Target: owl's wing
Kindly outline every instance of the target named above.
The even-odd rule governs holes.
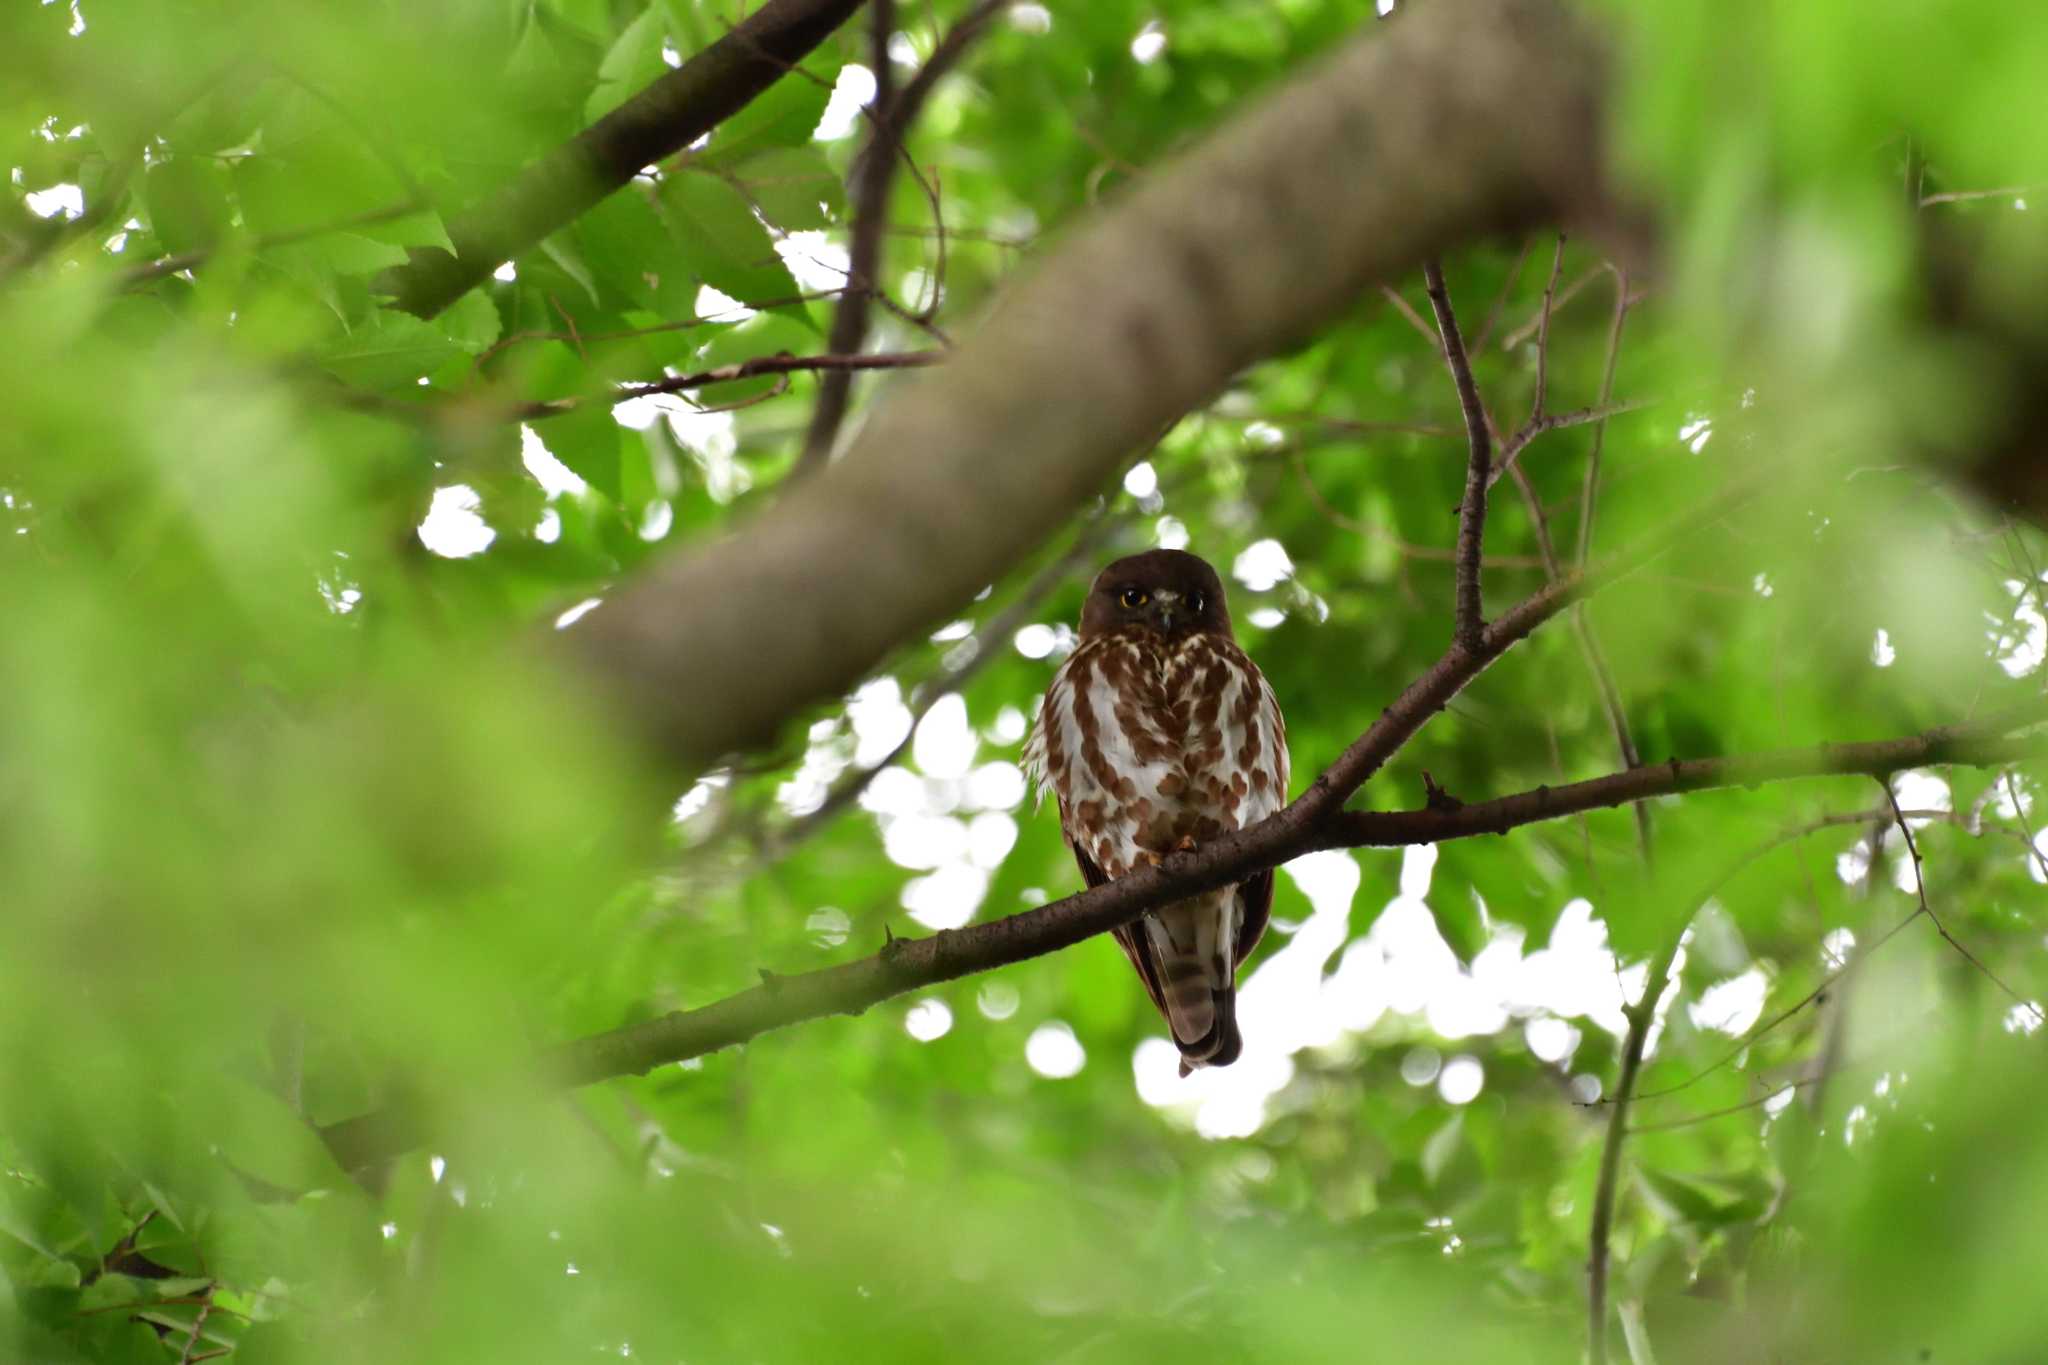
[[[1140,921],[1134,921],[1112,929],[1113,936],[1135,969],[1156,1009],[1164,1016],[1167,1011],[1158,969],[1150,943]],[[1110,880],[1077,843],[1069,843],[1086,886],[1092,889]]]
[[[1234,951],[1233,967],[1240,967],[1256,946],[1268,925],[1274,892],[1274,872],[1267,870],[1239,884],[1237,889],[1240,899],[1241,919]]]

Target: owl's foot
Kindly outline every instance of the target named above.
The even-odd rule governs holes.
[[[1174,852],[1194,851],[1198,845],[1192,835],[1183,835],[1174,848]]]

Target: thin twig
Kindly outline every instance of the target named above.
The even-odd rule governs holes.
[[[1498,482],[1524,450],[1537,438],[1549,432],[1607,420],[1612,417],[1656,406],[1655,398],[1612,403],[1533,418],[1502,443],[1501,452],[1491,474],[1491,481]]]
[[[1903,835],[1913,867],[1919,914],[1924,914],[1935,927],[1940,937],[2008,997],[2035,1016],[2037,1026],[2044,1018],[2041,1007],[2018,993],[1952,934],[1931,906],[1926,894],[1923,865],[1915,837],[1905,815],[1901,811],[1889,776],[1880,779],[1892,811],[1895,823]]]
[[[1589,559],[1597,503],[1606,421],[1600,420],[1595,423],[1581,495],[1575,564],[1583,566]],[[1616,295],[1607,344],[1606,358],[1598,405],[1604,407],[1611,402],[1622,331],[1630,305],[1627,272],[1619,266],[1609,266],[1615,275]]]
[[[1424,266],[1427,289],[1441,338],[1442,349],[1456,387],[1467,430],[1469,457],[1464,495],[1460,506],[1457,542],[1456,601],[1453,636],[1459,647],[1470,651],[1478,649],[1484,629],[1481,561],[1492,446],[1486,416],[1443,276],[1440,262],[1432,257]]]
[[[1525,429],[1532,433],[1544,418],[1547,389],[1549,334],[1557,284],[1563,261],[1566,233],[1560,232],[1557,236],[1552,265],[1543,296],[1539,318],[1535,381],[1530,415]],[[1503,451],[1503,463],[1512,458],[1512,452]]]
[[[1326,520],[1346,531],[1389,545],[1403,558],[1436,562],[1453,563],[1457,558],[1457,550],[1409,543],[1386,528],[1345,515],[1330,502],[1313,480],[1300,447],[1290,447],[1279,453],[1286,454],[1301,486]],[[1481,559],[1483,570],[1542,571],[1545,567],[1544,560],[1531,556],[1486,556]]]
[[[807,372],[837,372],[915,368],[943,363],[945,352],[918,352],[757,357],[709,369],[648,382],[621,384],[608,393],[585,397],[539,401],[511,406],[501,413],[502,420],[528,422],[561,415],[592,402],[611,404],[663,394],[672,394],[749,378]],[[417,412],[417,405],[400,405]]]
[[[1628,1023],[1618,1080],[1603,1142],[1589,1233],[1588,1341],[1591,1365],[1607,1365],[1607,1308],[1613,1216],[1618,1194],[1620,1162],[1628,1130],[1627,1115],[1658,1004],[1666,990],[1688,913],[1675,931],[1669,935],[1646,975],[1643,993],[1636,1003],[1625,1010]]]
[[[1488,341],[1497,325],[1507,301],[1519,279],[1534,246],[1533,238],[1522,243],[1514,263],[1507,273],[1480,329],[1471,342],[1470,350],[1473,354],[1484,355]]]
[[[1996,198],[2018,198],[2042,190],[2042,186],[2020,186],[2014,187],[1980,190],[1940,192],[1921,196],[1918,202],[1923,207],[1944,204],[1965,202]]]
[[[1432,345],[1440,349],[1441,342],[1437,332],[1398,291],[1387,285],[1381,285],[1380,290],[1381,294],[1419,334],[1428,339]]]
[[[1668,1097],[1687,1090],[1715,1072],[1739,1059],[1758,1042],[1820,999],[1836,984],[1856,969],[1853,961],[1826,977],[1809,992],[1768,1019],[1756,1024],[1722,1055],[1679,1082],[1653,1090],[1639,1091],[1634,1098],[1639,1101]],[[1758,852],[1758,856],[1776,847],[1796,841],[1825,828],[1867,823],[1873,816],[1873,812],[1860,811],[1827,815],[1783,832]],[[1886,944],[1912,921],[1910,916],[1892,927],[1862,950],[1867,955]],[[1910,812],[1909,818],[1938,815],[1938,812]]]
[[[1553,312],[1557,309],[1561,309],[1603,273],[1605,265],[1593,267],[1557,293],[1552,303]],[[1532,316],[1513,332],[1503,337],[1500,343],[1500,350],[1511,351],[1528,341],[1540,325],[1541,313]]]
[[[1631,1125],[1627,1131],[1631,1135],[1682,1128],[1762,1107],[1780,1096],[1815,1083],[1819,1077],[1806,1077],[1798,1080],[1781,1083],[1760,1097],[1712,1110],[1673,1119]]]

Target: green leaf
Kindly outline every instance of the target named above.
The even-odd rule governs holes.
[[[746,199],[731,186],[709,174],[684,172],[665,180],[659,197],[687,270],[697,282],[707,284],[742,303],[757,306],[792,297],[799,292],[787,269],[783,266],[765,229],[754,217]]]
[[[584,215],[575,226],[574,238],[581,248],[579,264],[616,293],[644,307],[654,304],[656,285],[672,275],[686,273],[672,234],[641,184],[632,184],[611,195]]]
[[[453,253],[457,250],[448,235],[442,216],[433,210],[423,209],[386,220],[361,224],[357,230],[363,235],[382,242],[409,247],[434,247]]]
[[[810,141],[828,103],[836,71],[816,70],[806,66],[788,74],[716,128],[700,159],[728,168],[771,147],[798,147]]]
[[[487,288],[480,287],[469,291],[432,320],[438,329],[464,351],[472,355],[481,353],[497,341],[502,333],[502,322],[498,309]]]
[[[566,233],[554,233],[543,239],[541,249],[545,256],[585,290],[594,304],[599,299],[596,281],[589,266],[578,249],[575,240]]]
[[[330,276],[367,276],[404,263],[408,257],[404,248],[353,229],[343,229],[318,234],[303,240],[269,248],[264,253],[272,260],[298,272]]]
[[[584,106],[587,121],[595,122],[637,93],[669,69],[661,54],[667,35],[666,21],[660,3],[651,3],[625,29],[608,50],[600,65],[597,84]]]
[[[1437,927],[1461,963],[1468,965],[1489,940],[1490,933],[1478,899],[1469,888],[1452,883],[1433,891],[1428,902]]]
[[[460,349],[439,326],[399,310],[379,308],[364,322],[329,343],[320,353],[320,362],[340,379],[369,389],[386,389],[414,382]]]
[[[209,249],[227,231],[233,214],[229,199],[229,176],[214,160],[193,156],[173,156],[153,164],[144,175],[143,198],[156,234],[170,253]]]
[[[348,1179],[312,1126],[269,1091],[239,1078],[221,1076],[198,1101],[204,1102],[219,1127],[221,1152],[233,1168],[277,1188],[294,1192],[348,1186]]]
[[[134,1303],[158,1296],[147,1291],[143,1282],[122,1273],[106,1273],[100,1275],[82,1290],[79,1301],[81,1311],[91,1311],[122,1304]]]
[[[1666,1209],[1669,1215],[1703,1229],[1717,1228],[1755,1220],[1768,1204],[1768,1192],[1732,1186],[1726,1181],[1640,1167],[1638,1173],[1646,1188]]]
[[[600,401],[589,401],[566,413],[536,424],[535,429],[549,452],[594,488],[616,503],[621,501],[621,426],[612,418],[608,405]]]
[[[771,148],[748,158],[733,170],[747,196],[766,219],[786,231],[825,228],[845,211],[844,184],[822,152],[814,147]]]

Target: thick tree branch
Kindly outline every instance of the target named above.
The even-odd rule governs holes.
[[[1465,488],[1460,507],[1457,546],[1454,639],[1467,650],[1478,647],[1484,627],[1481,572],[1484,527],[1491,466],[1491,441],[1485,412],[1439,262],[1433,258],[1424,264],[1427,292],[1435,316],[1443,352],[1455,384],[1468,436],[1469,456]]]
[[[504,263],[563,226],[625,184],[643,168],[681,150],[759,95],[831,34],[860,6],[861,0],[769,0],[712,45],[662,77],[446,224],[455,254],[436,248],[414,249],[409,262],[384,275],[380,285],[396,295],[396,306],[426,318],[438,313]]]
[[[1247,365],[1309,334],[1365,288],[1466,237],[1598,207],[1600,59],[1579,27],[1549,0],[1439,0],[1352,43],[1074,233],[948,360],[942,382],[910,378],[879,404],[843,458],[797,486],[741,534],[669,561],[554,639],[614,692],[617,715],[643,727],[647,748],[686,770],[763,741],[801,707],[841,693],[898,643],[945,618],[1063,523],[1158,429],[1211,396]],[[1330,166],[1369,164],[1372,174],[1331,175]]]

